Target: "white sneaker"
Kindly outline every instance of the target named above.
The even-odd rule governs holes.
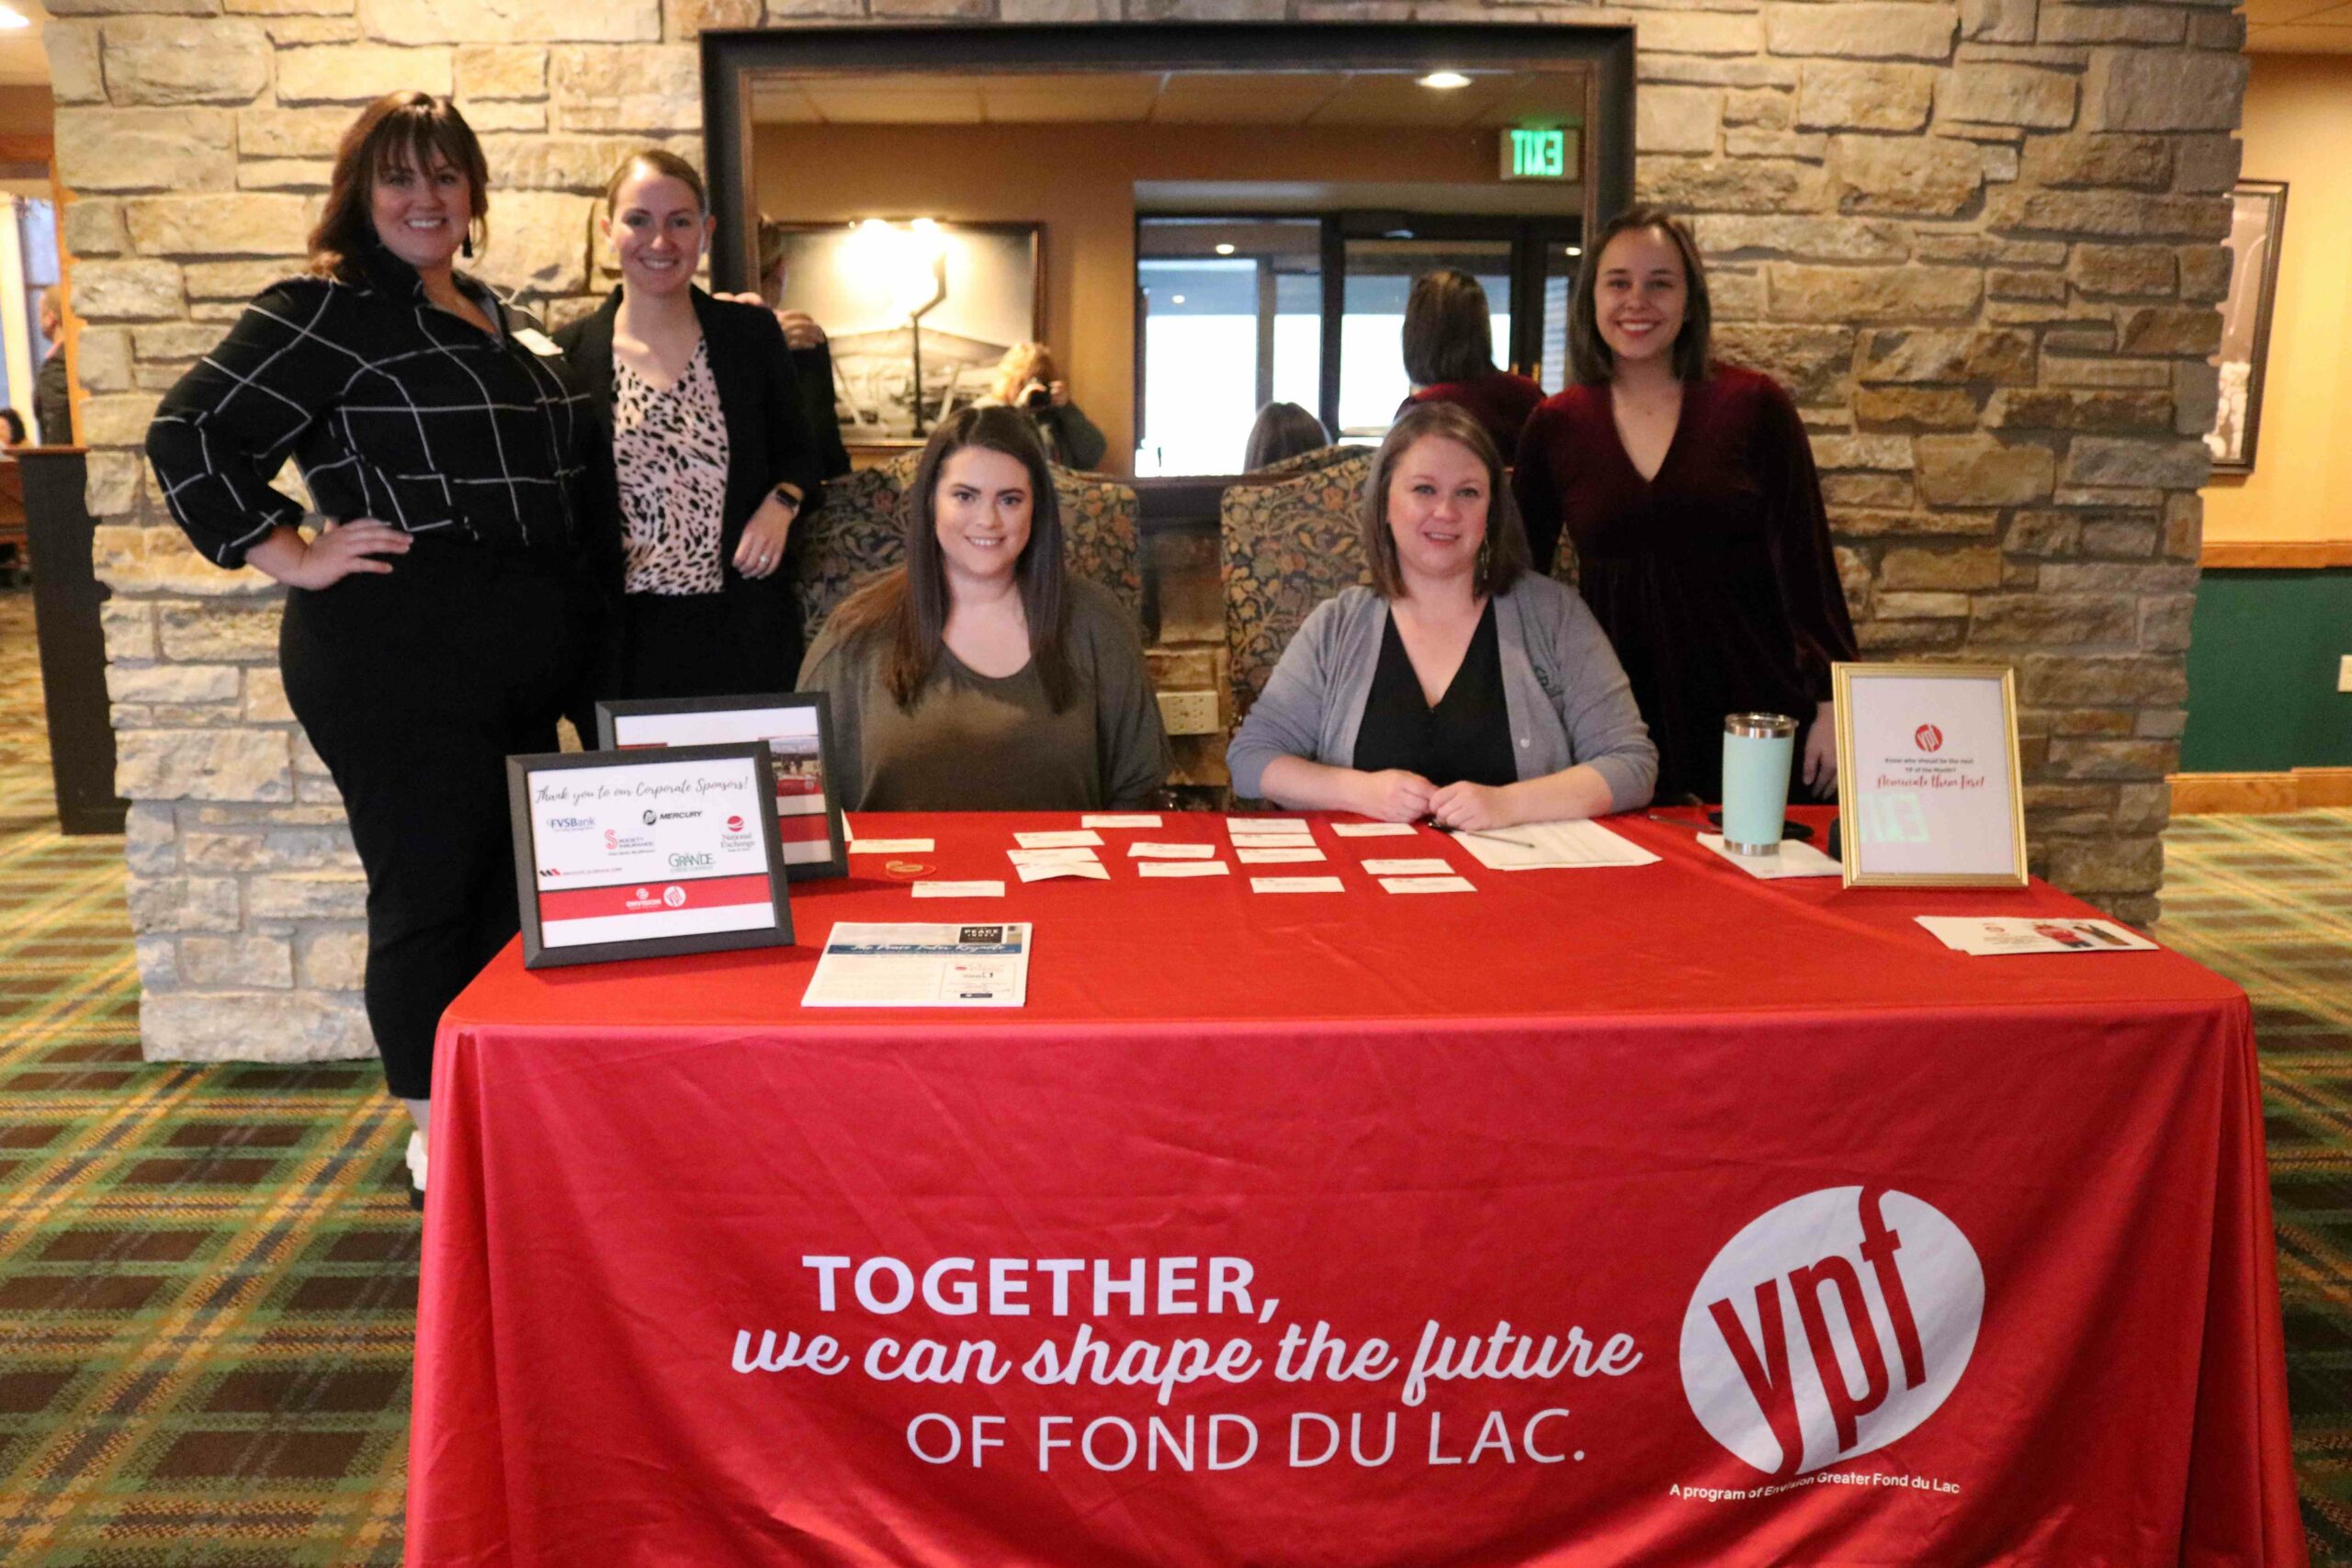
[[[408,1141],[405,1156],[413,1191],[421,1196],[425,1190],[427,1179],[427,1145],[425,1135],[422,1131],[413,1131]]]

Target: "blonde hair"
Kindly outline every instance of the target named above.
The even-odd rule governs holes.
[[[1050,384],[1061,377],[1049,350],[1042,343],[1022,342],[1009,348],[1001,362],[989,392],[990,401],[1009,405],[1016,400],[1023,387],[1032,379]]]

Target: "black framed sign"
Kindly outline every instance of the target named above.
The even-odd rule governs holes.
[[[656,755],[607,751],[509,757],[507,768],[526,967],[537,968],[627,958],[792,944],[792,927],[775,828],[774,769],[764,744],[745,743],[672,748]]]
[[[830,706],[825,693],[808,692],[718,697],[598,702],[599,743],[606,750],[765,741],[772,758],[775,787],[775,812],[782,861],[790,880],[847,874],[846,839],[834,778]]]

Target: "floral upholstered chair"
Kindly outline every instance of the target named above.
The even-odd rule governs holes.
[[[1317,471],[1363,455],[1373,449],[1360,445],[1343,444],[1310,449],[1250,470],[1255,475],[1293,475]]]
[[[1088,579],[1108,588],[1139,621],[1143,612],[1143,584],[1138,541],[1140,504],[1136,492],[1127,486],[1057,468],[1053,471],[1065,539],[1065,564],[1071,575]]]
[[[801,609],[805,639],[812,646],[826,617],[863,580],[903,561],[903,527],[899,509],[905,487],[910,481],[920,453],[908,452],[873,468],[860,469],[828,483],[821,507],[797,524],[793,552],[794,592]]]
[[[1344,459],[1272,484],[1235,484],[1226,490],[1220,510],[1224,547],[1223,579],[1234,713],[1237,720],[1248,712],[1291,639],[1314,607],[1348,586],[1370,581],[1356,520],[1359,499],[1371,469],[1373,453],[1359,447]]]

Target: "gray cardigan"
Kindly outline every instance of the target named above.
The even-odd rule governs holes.
[[[1631,810],[1650,801],[1657,770],[1657,753],[1613,648],[1581,598],[1555,581],[1529,573],[1495,600],[1505,702],[1520,781],[1541,777],[1577,764],[1590,764],[1609,783],[1614,810]],[[1351,768],[1388,618],[1388,604],[1367,587],[1351,587],[1315,608],[1290,643],[1263,691],[1228,747],[1227,761],[1235,794],[1261,798],[1265,767],[1278,756],[1295,756],[1328,765]]]

